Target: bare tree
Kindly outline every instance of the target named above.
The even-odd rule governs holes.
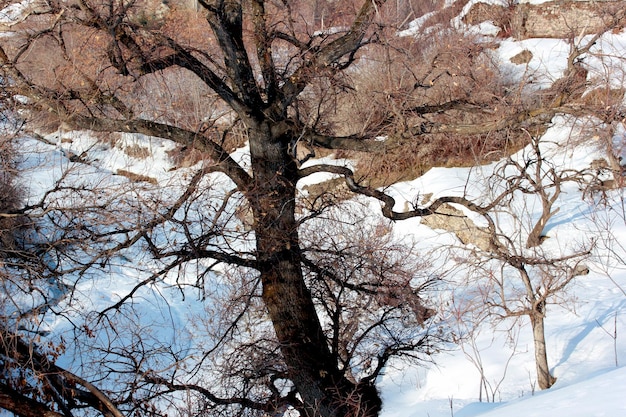
[[[106,310],[89,315],[80,335],[89,338],[102,328],[110,338],[101,351],[98,379],[118,378],[116,404],[136,413],[157,414],[150,401],[178,391],[195,392],[202,398],[193,404],[204,412],[219,406],[233,414],[262,413],[288,402],[306,416],[376,416],[382,407],[374,381],[392,356],[432,350],[428,333],[395,326],[407,316],[416,330],[431,317],[407,271],[389,252],[389,258],[376,259],[379,252],[365,245],[353,251],[346,241],[301,239],[307,222],[323,219],[332,200],[317,196],[300,216],[298,182],[318,172],[342,177],[349,191],[381,201],[383,215],[393,220],[430,215],[447,202],[456,202],[483,214],[502,201],[482,207],[463,198],[447,197],[404,212],[393,211],[396,201],[345,166],[318,164],[303,166],[300,148],[306,145],[310,154],[324,149],[375,154],[378,158],[403,145],[419,146],[420,140],[466,136],[482,143],[495,132],[540,128],[555,114],[576,111],[567,105],[574,95],[564,88],[558,99],[547,104],[511,95],[480,44],[458,53],[449,43],[439,50],[389,36],[383,19],[386,0],[361,0],[343,14],[347,23],[319,32],[304,25],[293,1],[199,0],[200,12],[139,1],[78,0],[70,3],[53,1],[24,10],[0,42],[0,61],[9,98],[19,97],[23,117],[32,130],[54,121],[65,129],[80,129],[103,133],[129,133],[167,140],[202,153],[202,166],[189,175],[179,175],[177,187],[151,184],[146,177],[133,177],[138,183],[114,181],[94,185],[88,175],[77,184],[69,174],[62,176],[40,200],[20,209],[22,214],[44,218],[46,227],[55,228],[44,252],[56,255],[55,275],[71,281],[71,301],[94,270],[112,268],[129,248],[143,247],[155,262],[152,268],[140,267],[141,279]],[[212,332],[214,345],[199,350],[191,370],[183,365],[187,350],[167,348],[147,331],[116,326],[139,318],[132,299],[151,292],[150,284],[176,276],[176,288],[191,286],[206,291],[206,282],[220,268],[227,268],[229,279],[242,284],[239,292],[229,292],[230,305],[221,304],[224,322]],[[207,388],[209,362],[246,351],[252,363],[229,362],[236,371],[225,374],[234,384]],[[381,91],[356,83],[368,63],[394,89]],[[354,102],[359,93],[373,98],[354,118],[340,105]],[[247,163],[235,160],[231,145],[242,137],[250,144]],[[387,340],[377,352],[364,342],[384,329]],[[251,213],[243,229],[233,211],[244,202]],[[89,166],[89,149],[69,155],[70,162]],[[272,327],[259,325],[242,337],[243,323],[260,323],[265,316]],[[195,268],[196,280],[184,281],[189,268]],[[563,81],[580,82],[574,74],[566,73]],[[542,314],[543,298],[532,306]],[[66,408],[73,406],[65,396],[60,400]],[[357,310],[367,314],[367,320],[358,318]],[[159,365],[167,356],[172,366]],[[360,296],[364,304],[350,306]],[[371,232],[380,240],[386,233]]]
[[[564,187],[575,185],[582,181],[587,170],[571,170],[560,168],[545,156],[547,144],[533,137],[531,143],[524,151],[500,164],[489,178],[487,189],[497,194],[488,198],[498,201],[484,216],[489,226],[482,231],[490,237],[488,246],[472,246],[468,253],[459,258],[469,278],[470,293],[477,298],[458,300],[463,306],[458,308],[465,314],[472,316],[471,322],[478,323],[488,320],[498,321],[525,316],[530,322],[533,334],[537,381],[540,389],[547,389],[555,382],[548,365],[544,324],[548,302],[564,302],[567,286],[578,276],[590,272],[583,262],[590,256],[594,245],[593,241],[583,242],[572,241],[564,248],[546,248],[544,242],[548,238],[544,233],[551,218],[559,211],[559,198]]]

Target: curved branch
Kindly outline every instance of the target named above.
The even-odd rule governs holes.
[[[73,373],[57,366],[53,364],[51,371],[52,371],[64,376],[67,381],[72,385],[76,384],[84,387],[87,391],[78,390],[74,388],[69,388],[65,385],[62,387],[71,392],[72,397],[81,399],[92,407],[102,412],[105,416],[116,417],[125,417],[107,396],[94,385]]]
[[[274,410],[273,404],[254,401],[248,398],[240,398],[236,397],[232,398],[224,398],[218,397],[206,388],[195,384],[177,384],[169,381],[153,373],[150,372],[145,374],[145,380],[150,383],[157,385],[162,385],[173,391],[194,391],[199,393],[213,403],[219,405],[240,405],[247,408],[264,411],[270,411]]]
[[[320,164],[302,169],[299,172],[301,178],[320,172],[337,174],[343,177],[348,187],[352,192],[374,198],[378,200],[382,203],[382,214],[386,217],[392,220],[403,220],[415,217],[421,217],[435,214],[437,209],[446,203],[454,203],[459,204],[481,215],[486,216],[488,211],[499,203],[508,193],[500,196],[487,206],[481,206],[463,197],[449,196],[441,197],[433,201],[428,207],[422,208],[416,208],[412,210],[404,212],[397,212],[392,209],[396,203],[395,199],[381,191],[372,188],[359,185],[355,180],[353,171],[346,167]]]
[[[197,149],[208,154],[216,163],[216,169],[225,174],[242,190],[246,190],[250,185],[251,177],[221,146],[200,134],[189,130],[163,123],[148,120],[138,119],[128,121],[115,119],[94,118],[78,115],[69,115],[67,123],[75,127],[85,129],[97,131],[137,133],[171,140],[180,144]]]

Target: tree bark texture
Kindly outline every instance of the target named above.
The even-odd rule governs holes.
[[[26,417],[62,417],[63,414],[53,411],[46,405],[23,395],[8,386],[4,384],[0,384],[0,407],[13,413],[16,415]]]
[[[375,388],[369,384],[354,385],[338,367],[337,361],[331,352],[316,311],[311,294],[304,280],[302,271],[301,254],[295,210],[296,183],[298,178],[297,167],[289,155],[285,141],[273,139],[269,123],[262,123],[249,130],[252,167],[254,174],[253,185],[247,195],[254,214],[254,226],[258,256],[258,266],[263,286],[262,297],[274,327],[289,374],[304,402],[304,411],[307,416],[337,417],[350,415],[376,416],[381,409],[381,401]]]

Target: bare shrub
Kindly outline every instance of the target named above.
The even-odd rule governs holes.
[[[615,106],[620,104],[624,97],[625,89],[623,88],[612,88],[607,85],[605,86],[599,86],[598,88],[594,88],[584,94],[582,98],[582,103],[595,109],[600,109],[607,110]]]
[[[386,158],[380,158],[371,154],[359,156],[357,168],[357,172],[360,177],[367,178],[370,184],[376,186],[385,186],[400,181],[411,180],[421,175],[431,168],[436,166],[451,167],[471,166],[495,161],[517,151],[527,143],[525,136],[511,132],[493,132],[493,133],[469,136],[465,135],[445,134],[430,135],[423,137],[421,141],[410,143],[391,149],[385,153]]]
[[[496,325],[505,321],[513,322],[525,317],[531,325],[533,335],[537,382],[540,389],[548,389],[556,380],[550,372],[547,355],[545,328],[548,306],[553,303],[568,306],[567,289],[578,276],[589,272],[585,264],[595,246],[593,239],[578,242],[573,239],[554,253],[546,249],[546,230],[550,221],[560,210],[558,197],[567,183],[579,183],[584,172],[570,169],[562,169],[547,156],[548,151],[541,148],[539,139],[532,138],[531,143],[524,151],[499,163],[492,174],[485,181],[485,194],[491,208],[482,215],[487,221],[490,244],[486,247],[464,247],[465,253],[453,251],[457,259],[458,269],[467,275],[464,291],[465,297],[458,298],[459,310],[469,315],[462,319],[474,324],[489,320]]]
[[[424,348],[437,349],[432,343],[444,337],[443,333],[427,339],[426,322],[435,315],[435,310],[426,304],[429,292],[438,284],[438,276],[433,272],[427,256],[415,252],[412,242],[396,239],[389,221],[371,222],[369,209],[354,202],[344,202],[328,211],[326,216],[334,222],[322,224],[315,222],[308,226],[315,230],[315,239],[305,241],[305,263],[313,295],[326,316],[327,330],[334,353],[351,379],[358,380],[365,374],[375,378],[385,365],[388,354],[406,349],[408,357],[426,359],[423,355],[409,353],[410,347],[422,344]],[[388,326],[398,326],[403,329],[394,337],[386,336]],[[341,205],[350,207],[348,216],[337,217]],[[375,351],[388,353],[375,355]]]
[[[465,166],[492,161],[518,150],[527,143],[527,137],[514,130],[500,129],[473,134],[462,129],[430,134],[430,125],[449,123],[475,125],[485,122],[484,108],[495,118],[520,110],[525,103],[522,98],[508,92],[507,85],[489,54],[490,45],[481,43],[469,36],[448,29],[440,31],[428,39],[433,42],[418,42],[410,38],[389,41],[394,48],[370,47],[359,63],[359,72],[353,76],[348,88],[334,92],[333,127],[342,126],[345,134],[378,136],[389,135],[384,159],[375,154],[350,156],[359,161],[359,177],[367,177],[375,186],[387,185],[397,181],[415,178],[433,166]],[[419,141],[407,132],[411,126],[422,126]]]

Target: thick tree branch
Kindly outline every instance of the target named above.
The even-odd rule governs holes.
[[[487,216],[489,210],[494,207],[504,198],[509,194],[507,193],[501,195],[488,205],[481,206],[463,197],[449,196],[439,198],[432,202],[428,207],[422,208],[417,208],[404,212],[397,212],[392,209],[396,203],[395,199],[381,191],[372,188],[359,185],[355,180],[353,171],[346,167],[320,164],[305,168],[300,170],[300,179],[318,172],[324,172],[336,174],[342,176],[345,180],[348,187],[352,192],[370,197],[379,200],[382,204],[382,212],[384,216],[392,220],[403,220],[415,217],[421,217],[435,214],[438,208],[447,203],[454,203],[459,204],[483,216]]]
[[[285,82],[281,89],[282,108],[287,108],[293,101],[304,89],[310,82],[312,78],[337,65],[342,58],[353,55],[361,46],[366,33],[379,9],[387,0],[365,0],[359,12],[350,28],[346,33],[317,50],[313,52],[310,58],[304,60],[302,64]],[[340,67],[334,70],[339,71],[344,68]]]
[[[216,169],[224,173],[239,187],[244,190],[248,188],[250,181],[250,175],[238,164],[230,156],[221,146],[198,133],[167,124],[141,119],[137,119],[129,121],[113,119],[91,118],[79,115],[70,115],[67,122],[78,128],[108,132],[119,132],[136,133],[168,139],[188,147],[197,149],[208,154],[216,164]]]
[[[199,0],[199,2],[207,11],[206,17],[220,45],[224,60],[226,71],[230,79],[233,90],[252,113],[259,111],[265,106],[261,97],[248,56],[243,39],[243,13],[241,1],[236,0]]]
[[[25,396],[21,394],[6,384],[0,383],[0,408],[7,410],[19,416],[26,417],[68,417],[64,415],[51,410],[47,405]]]

